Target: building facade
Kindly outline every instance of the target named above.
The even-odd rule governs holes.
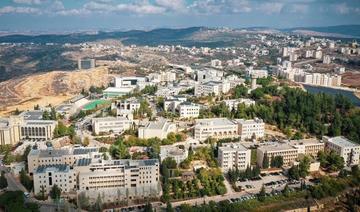
[[[261,138],[264,136],[265,130],[265,124],[262,119],[257,118],[249,120],[239,119],[234,120],[238,123],[239,128],[238,132],[242,140],[256,138]]]
[[[221,147],[219,147],[218,152],[218,158],[219,165],[224,172],[233,169],[245,170],[251,163],[251,150],[246,148],[240,143],[223,143]]]
[[[114,132],[115,133],[121,133],[125,131],[126,130],[130,129],[133,123],[133,121],[125,117],[106,117],[102,118],[93,118],[92,121],[92,125],[93,133],[97,134],[104,133]]]
[[[272,158],[276,157],[277,156],[281,156],[283,159],[283,166],[291,166],[293,163],[298,157],[298,150],[294,147],[288,144],[284,143],[277,143],[273,144],[268,144],[257,148],[257,162],[258,166],[263,167],[263,161],[266,156],[270,165],[271,163]]]
[[[206,139],[211,137],[217,139],[230,138],[234,138],[239,136],[238,133],[238,126],[236,122],[228,119],[226,118],[212,118],[208,119],[197,119],[195,122],[194,133],[195,139],[202,141],[206,140]]]
[[[329,137],[325,136],[324,135],[323,140],[325,143],[325,150],[328,151],[333,151],[339,155],[343,158],[346,166],[350,166],[357,165],[359,164],[360,150],[360,145],[356,144],[353,142],[344,137],[340,136],[336,137]]]
[[[177,130],[177,128],[175,124],[166,120],[167,119],[161,119],[157,121],[152,121],[148,123],[144,126],[143,127],[139,127],[138,132],[138,137],[142,139],[154,138],[156,137],[162,139],[166,138],[169,133],[172,132],[176,132]]]

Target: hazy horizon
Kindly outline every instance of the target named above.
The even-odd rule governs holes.
[[[299,27],[315,27],[359,24],[360,16],[360,1],[354,0],[239,0],[75,0],[2,0],[0,4],[0,30],[25,32],[30,31],[43,31],[50,32],[73,31],[108,30],[128,30],[137,29],[148,30],[158,28],[185,28],[194,26],[239,28],[248,27],[288,28]]]

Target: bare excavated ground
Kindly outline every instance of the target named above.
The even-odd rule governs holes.
[[[347,72],[343,74],[342,75],[342,83],[350,87],[356,88],[360,88],[360,72]]]
[[[72,72],[56,71],[28,76],[15,79],[8,80],[0,83],[0,115],[7,115],[18,108],[20,110],[25,110],[33,108],[37,103],[41,106],[52,105],[57,105],[77,95],[83,88],[86,90],[92,85],[97,86],[108,85],[112,78],[112,75],[108,74],[107,68],[100,67],[90,71],[76,71]]]

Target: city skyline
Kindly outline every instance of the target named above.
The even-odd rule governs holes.
[[[0,30],[17,31],[67,31],[113,29],[121,30],[138,29],[151,29],[164,27],[175,28],[180,28],[196,26],[215,27],[229,27],[233,28],[252,27],[289,28],[294,27],[327,26],[353,24],[357,24],[360,19],[360,1],[352,0],[297,0],[293,1],[287,0],[255,0],[251,1],[247,0],[81,0],[77,1],[65,0],[6,0],[0,2]]]

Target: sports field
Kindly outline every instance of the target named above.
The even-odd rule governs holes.
[[[83,107],[83,110],[92,110],[94,109],[98,106],[109,103],[111,102],[107,100],[98,99],[100,100],[95,100],[87,104]]]

